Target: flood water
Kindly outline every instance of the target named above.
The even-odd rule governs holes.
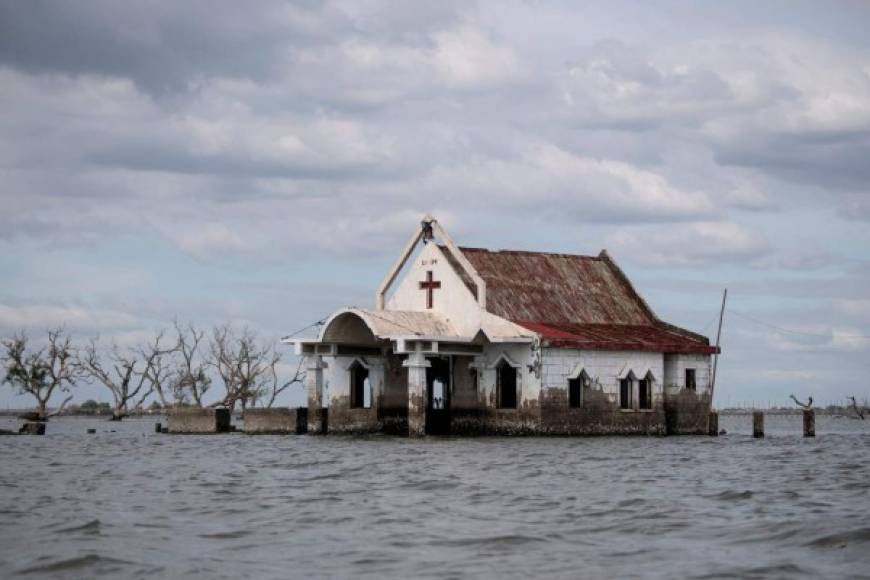
[[[526,438],[426,439],[224,435],[180,436],[154,434],[153,419],[118,423],[76,418],[52,420],[45,437],[0,437],[0,578],[164,578],[413,577],[706,578],[870,578],[870,421],[817,417],[817,438],[802,439],[800,417],[766,417],[768,438],[752,440],[750,416],[722,417],[719,423],[729,434],[718,438]],[[14,428],[16,420],[1,418],[0,428]]]

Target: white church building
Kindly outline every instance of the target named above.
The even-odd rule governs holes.
[[[338,310],[321,326],[317,338],[287,339],[306,360],[309,433],[359,433],[384,432],[414,436],[429,434],[543,434],[566,435],[625,434],[704,434],[709,429],[711,356],[719,351],[707,338],[659,320],[606,251],[590,256],[457,247],[435,219],[426,216],[377,290],[373,309],[351,307]]]

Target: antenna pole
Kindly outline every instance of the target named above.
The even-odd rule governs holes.
[[[714,359],[713,368],[710,391],[710,399],[712,404],[714,390],[716,381],[720,341],[725,307],[727,296],[727,288],[725,288],[723,294],[716,340],[716,347],[717,351],[714,355]]]

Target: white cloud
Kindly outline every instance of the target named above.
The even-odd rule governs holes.
[[[76,330],[93,333],[103,331],[115,331],[135,325],[138,321],[134,316],[121,312],[83,306],[68,306],[49,304],[22,305],[18,306],[0,303],[0,329],[8,334],[21,329],[33,332],[43,332],[48,329],[63,326],[72,331]]]
[[[234,255],[247,249],[247,246],[240,237],[223,223],[205,223],[186,228],[182,227],[174,232],[174,238],[180,249],[196,258],[204,260],[220,258]]]
[[[657,267],[673,266],[682,267],[696,267],[734,263],[749,264],[770,252],[769,242],[761,235],[735,223],[727,222],[696,222],[692,223],[651,227],[623,227],[609,238],[608,245],[613,248],[615,254],[641,264]]]
[[[619,161],[599,159],[578,155],[548,144],[540,144],[523,151],[519,157],[506,159],[473,159],[464,164],[437,167],[427,176],[425,186],[432,193],[468,193],[483,196],[488,207],[503,211],[513,208],[532,208],[545,214],[557,214],[563,219],[580,221],[650,219],[685,219],[711,214],[715,206],[704,192],[683,191],[669,183],[663,175]]]

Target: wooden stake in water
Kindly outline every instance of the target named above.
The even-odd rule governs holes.
[[[815,437],[815,413],[813,409],[807,409],[803,411],[803,431],[804,437]]]
[[[764,415],[762,411],[754,411],[752,415],[753,421],[753,438],[764,438]]]
[[[718,436],[719,432],[718,422],[719,416],[717,412],[711,412],[708,417],[708,436]]]

